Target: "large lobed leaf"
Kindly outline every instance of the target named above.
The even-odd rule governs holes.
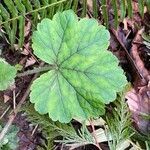
[[[15,75],[16,77],[17,70],[15,69],[16,68],[10,65],[2,59],[0,57],[0,91],[6,90],[14,81]]]
[[[105,111],[104,106],[116,98],[116,92],[121,91],[127,82],[122,70],[118,65],[118,61],[116,57],[107,50],[109,44],[109,40],[110,36],[108,31],[94,19],[86,19],[86,18],[78,20],[78,18],[72,10],[67,10],[62,13],[58,12],[53,18],[52,20],[48,19],[43,19],[41,23],[38,24],[37,31],[34,32],[33,37],[33,45],[34,54],[39,58],[47,63],[55,66],[54,69],[42,75],[36,80],[34,82],[31,88],[30,101],[35,104],[35,108],[39,113],[44,114],[48,113],[50,117],[55,121],[58,120],[61,122],[69,122],[73,118],[78,118],[85,119],[96,116],[104,114]]]

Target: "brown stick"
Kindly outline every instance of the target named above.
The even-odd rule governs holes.
[[[125,46],[119,38],[118,39],[117,31],[112,28],[110,29],[113,34],[116,38],[119,43],[126,53],[127,57],[131,64],[137,75],[140,80],[144,78],[143,77],[140,72],[133,59],[129,53]]]
[[[92,134],[95,140],[95,145],[96,143],[97,148],[99,148],[99,150],[102,150],[99,145],[95,132],[95,127],[94,127],[92,119],[89,120],[89,121],[92,128],[93,133]]]
[[[136,35],[134,39],[133,40],[132,46],[131,50],[132,48],[131,54],[134,61],[135,62],[138,69],[140,73],[143,77],[144,79],[148,80],[150,80],[146,78],[149,76],[149,72],[148,71],[144,66],[144,64],[139,55],[138,50],[138,46],[135,42],[134,44],[134,41],[139,42],[141,42],[142,36],[141,36],[144,31],[143,27],[142,29],[139,30]]]

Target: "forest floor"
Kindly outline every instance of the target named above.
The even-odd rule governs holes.
[[[133,2],[133,16],[132,20],[127,17],[120,23],[117,29],[114,29],[113,13],[110,8],[109,16],[109,20],[110,26],[109,30],[111,35],[109,50],[119,58],[120,64],[124,70],[129,81],[132,83],[133,87],[126,96],[128,99],[128,104],[130,109],[133,114],[134,125],[139,131],[144,132],[148,132],[150,125],[150,121],[145,122],[140,118],[138,116],[138,110],[135,114],[135,111],[137,108],[145,113],[150,113],[150,100],[149,102],[150,96],[150,49],[142,42],[146,40],[141,36],[144,34],[150,34],[150,16],[145,9],[144,19],[140,16],[137,4],[137,2]],[[30,75],[28,76],[20,77],[16,79],[15,85],[10,89],[0,93],[0,118],[3,123],[5,128],[8,128],[5,126],[12,123],[18,127],[18,134],[17,132],[19,146],[16,150],[35,150],[37,147],[37,145],[41,145],[41,139],[45,139],[44,138],[41,132],[38,128],[38,125],[33,125],[27,118],[25,113],[20,111],[28,100],[29,88],[33,79],[36,75]],[[1,49],[8,49],[7,51],[2,51],[2,57],[6,59],[7,62],[13,65],[18,64],[23,67],[24,71],[40,65],[40,63],[35,57],[32,52],[31,43],[30,44],[31,36],[31,27],[30,22],[26,22],[26,40],[23,48],[21,52],[17,50],[17,45],[16,47],[16,51],[9,50],[9,45],[5,39],[1,38],[1,44],[0,42]],[[88,5],[88,12],[87,17],[92,16],[92,10],[90,2]],[[91,146],[76,149],[78,150],[82,149],[93,150],[98,148]],[[13,109],[18,113],[9,115],[12,109]],[[100,15],[97,20],[100,22],[103,22]],[[104,144],[102,146],[104,150],[108,149]],[[142,99],[148,99],[147,102],[140,100]],[[57,149],[60,149],[60,146],[58,145]]]

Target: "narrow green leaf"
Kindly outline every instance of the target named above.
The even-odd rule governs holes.
[[[10,43],[12,50],[14,47],[14,45],[16,41],[16,37],[17,27],[17,20],[13,20],[12,22],[12,26],[10,34]]]
[[[34,19],[35,24],[37,24],[38,20],[39,19],[43,18],[44,13],[43,15],[42,11],[38,11],[40,12],[35,12],[36,16],[35,14],[36,18],[35,16]],[[35,9],[39,9],[41,6],[40,1],[38,0],[33,0],[34,8]],[[38,19],[37,20],[37,18],[38,18]]]
[[[17,24],[17,20],[13,20],[11,24],[12,27],[11,28],[10,34],[9,35],[11,47],[13,50],[16,39]],[[13,1],[11,0],[4,0],[5,3],[9,10],[11,14],[11,17],[15,17],[18,16],[18,12],[15,6]]]
[[[97,4],[97,0],[93,0],[93,14],[94,18],[97,18],[98,16]]]
[[[112,6],[114,13],[114,22],[115,20],[114,24],[116,30],[118,26],[118,14],[117,1],[116,0],[112,0]]]
[[[17,72],[15,68],[16,67],[11,66],[2,59],[0,57],[0,91],[6,90],[12,83],[13,85],[14,79],[15,77]]]
[[[53,6],[49,8],[49,15],[48,15],[51,19],[53,16],[55,11],[55,7]],[[51,4],[57,2],[57,0],[50,0],[50,2]]]
[[[148,35],[145,33],[143,33],[142,36],[143,39],[150,43],[150,35]]]
[[[143,40],[143,44],[144,44],[149,47],[150,47],[150,42],[144,41]]]
[[[1,14],[0,16],[0,25],[2,21],[3,20]]]
[[[138,5],[140,14],[142,17],[143,19],[144,15],[144,0],[138,0]]]
[[[6,9],[4,8],[2,4],[0,4],[0,8],[1,12],[2,20],[5,21],[9,19],[10,19],[10,15]],[[10,23],[6,23],[8,24],[3,24],[4,28],[5,29],[7,34],[8,34],[8,38],[10,41],[11,37],[10,32],[11,32]]]
[[[18,12],[15,6],[13,1],[11,0],[4,0],[4,2],[8,8],[10,12],[12,15],[12,17],[14,17],[18,16]]]
[[[101,5],[102,13],[104,18],[104,22],[107,29],[109,26],[108,15],[107,2],[106,0],[101,0]]]
[[[150,144],[147,140],[146,142],[145,140],[146,150],[150,150]]]
[[[38,7],[39,9],[41,5],[39,0],[33,0],[34,4],[33,2],[35,8],[37,9]]]
[[[74,0],[72,9],[73,9],[75,13],[77,10],[79,0],[78,2],[78,0]]]
[[[82,17],[85,17],[87,12],[87,0],[82,0]]]
[[[26,8],[28,12],[33,10],[31,2],[28,0],[22,0],[22,2]]]
[[[2,16],[4,20],[6,20],[10,19],[10,15],[8,11],[7,12],[6,8],[4,8],[2,4],[0,4],[1,16]]]
[[[120,3],[121,15],[121,16],[122,21],[125,17],[126,13],[126,0],[121,0]]]
[[[71,8],[73,0],[71,0],[67,2],[67,4],[65,8],[66,10]]]
[[[62,12],[63,10],[63,5],[65,4],[62,3],[60,4],[59,5],[57,11]]]
[[[43,13],[43,18],[46,18],[47,17],[47,13],[48,9],[44,9],[43,11],[44,15]],[[42,2],[43,6],[45,6],[49,4],[48,1],[49,0],[45,0],[43,1]]]
[[[25,23],[25,19],[22,15],[19,19],[19,40],[18,45],[20,49],[23,45],[24,41],[24,33]]]
[[[21,14],[25,14],[26,10],[24,5],[22,4],[21,0],[16,0],[14,1],[17,7],[17,8]]]
[[[132,0],[127,0],[128,15],[131,19],[133,15],[132,8]]]
[[[41,23],[37,25],[37,30],[33,34],[33,46],[34,54],[39,58],[49,64],[53,65],[55,67],[52,70],[47,72],[42,75],[36,80],[32,84],[30,96],[30,101],[35,104],[35,108],[39,113],[44,114],[48,113],[50,117],[54,121],[58,120],[65,123],[69,122],[73,118],[80,118],[83,120],[92,117],[98,116],[104,114],[105,110],[104,105],[112,101],[116,98],[116,92],[121,91],[127,82],[122,69],[118,65],[118,61],[116,57],[107,50],[109,44],[109,40],[110,36],[108,31],[94,19],[87,19],[85,18],[78,21],[78,18],[72,10],[69,10],[62,13],[58,12],[53,18],[52,20],[48,19],[43,19]]]
[[[150,0],[146,0],[147,7],[149,14],[150,12]]]

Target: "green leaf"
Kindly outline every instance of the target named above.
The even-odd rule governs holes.
[[[104,23],[105,23],[107,30],[109,26],[108,12],[107,4],[107,0],[101,0],[101,4],[102,14],[104,19]]]
[[[133,15],[133,14],[132,1],[133,0],[127,0],[128,15],[131,19]]]
[[[42,75],[36,80],[33,83],[31,88],[30,101],[35,104],[35,108],[39,113],[44,114],[48,113],[50,117],[53,121],[60,120],[58,121],[67,123],[73,118],[80,118],[83,120],[92,117],[98,116],[104,114],[105,111],[104,106],[116,98],[116,92],[121,91],[127,82],[122,69],[118,65],[118,61],[116,57],[107,50],[109,44],[109,40],[110,36],[108,31],[94,19],[87,19],[85,18],[78,21],[78,18],[72,10],[69,10],[62,13],[58,12],[53,18],[52,20],[47,19],[43,19],[39,25],[38,23],[37,31],[34,32],[33,37],[33,45],[32,45],[35,55],[45,62],[54,66],[54,69]]]
[[[10,65],[2,59],[0,57],[0,91],[5,90],[12,84],[13,84],[14,80],[15,77],[17,72],[15,68],[16,67],[14,67]]]
[[[19,128],[14,125],[11,125],[8,133],[4,135],[6,136],[4,138],[1,142],[0,140],[0,149],[3,150],[13,150],[17,148],[18,146],[19,138],[18,140],[17,133],[19,132]],[[1,125],[0,128],[2,129]]]
[[[108,126],[108,131],[106,131],[112,135],[111,138],[113,139],[108,139],[109,143],[108,142],[110,150],[123,150],[130,145],[129,141],[128,141],[130,138],[134,133],[131,129],[131,125],[132,121],[131,118],[131,114],[128,107],[127,103],[125,101],[125,95],[127,91],[131,88],[131,85],[129,83],[124,89],[123,91],[119,93],[117,97],[115,102],[113,103],[113,107],[112,107],[109,109],[113,111],[111,111],[107,112],[105,116],[106,118],[106,122]]]
[[[138,5],[140,14],[142,17],[143,19],[144,15],[144,1],[142,0],[138,0]]]
[[[122,21],[125,17],[126,13],[126,0],[122,0],[121,2],[120,0],[120,4],[121,16]]]

